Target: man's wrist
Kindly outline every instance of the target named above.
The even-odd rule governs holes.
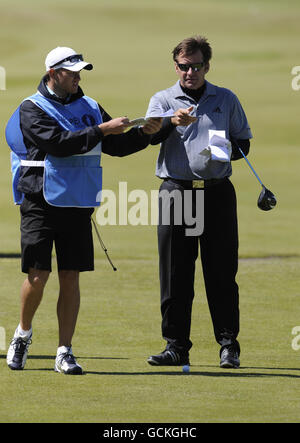
[[[109,128],[106,122],[103,122],[105,123],[100,123],[102,124],[98,125],[98,127],[103,135],[104,137],[108,135],[109,135],[110,131],[109,133]]]
[[[101,127],[99,126],[101,125],[96,125],[95,128],[96,133],[100,136],[101,139],[103,139],[105,135]]]
[[[137,129],[138,133],[140,136],[144,136],[145,134],[143,130],[143,127],[142,126],[138,126]]]

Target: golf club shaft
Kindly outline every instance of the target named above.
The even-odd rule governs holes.
[[[244,153],[240,147],[238,145],[238,148],[245,160],[250,168],[261,185],[263,187],[265,187],[259,177],[249,161]]]

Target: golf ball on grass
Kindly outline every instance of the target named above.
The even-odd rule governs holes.
[[[190,371],[190,366],[188,365],[184,365],[182,368],[183,373],[189,373]]]

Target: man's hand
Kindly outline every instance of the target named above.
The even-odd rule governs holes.
[[[129,119],[126,117],[120,117],[108,121],[99,125],[98,125],[105,137],[106,136],[112,134],[120,134],[124,132],[129,126]]]
[[[182,108],[178,109],[174,114],[176,116],[171,118],[171,122],[176,126],[187,126],[197,120],[197,117],[190,116],[189,114],[193,111],[194,107],[192,106],[188,108]]]
[[[144,133],[149,135],[157,132],[161,129],[162,125],[162,118],[149,118],[151,119],[147,120],[146,124],[142,126],[142,130]]]

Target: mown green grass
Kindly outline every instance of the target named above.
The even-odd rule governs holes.
[[[6,329],[6,348],[17,324],[19,315],[19,290],[24,277],[20,271],[19,260],[8,256],[19,253],[19,214],[12,202],[10,183],[9,152],[4,139],[4,129],[9,116],[23,98],[33,93],[44,71],[44,56],[57,45],[68,45],[83,53],[94,65],[94,71],[82,73],[82,86],[85,92],[97,99],[112,116],[127,115],[132,118],[144,115],[151,94],[176,82],[170,51],[182,38],[199,33],[207,36],[213,46],[213,58],[207,80],[233,90],[239,97],[246,111],[254,137],[249,158],[266,185],[276,194],[278,206],[266,214],[255,206],[261,188],[243,160],[234,163],[232,180],[237,188],[240,240],[240,269],[238,277],[241,302],[241,369],[233,371],[218,369],[218,347],[214,340],[201,274],[201,266],[198,262],[192,329],[191,374],[185,377],[178,368],[155,369],[146,364],[146,356],[163,348],[160,332],[158,265],[155,226],[105,226],[99,229],[118,271],[113,273],[100,247],[96,246],[96,272],[81,275],[82,302],[73,348],[86,373],[83,377],[66,377],[53,372],[57,340],[56,302],[58,289],[55,267],[34,322],[34,335],[26,370],[15,373],[6,369],[5,350],[0,350],[0,422],[7,422],[240,422],[299,422],[300,410],[298,391],[300,372],[299,352],[292,350],[292,328],[299,323],[300,218],[299,213],[299,93],[291,88],[291,68],[299,64],[299,30],[300,7],[298,1],[222,1],[136,0],[40,1],[2,0],[0,20],[0,65],[6,68],[6,91],[0,91],[0,257],[0,325]],[[120,160],[103,155],[104,188],[118,191],[120,181],[128,181],[128,192],[135,189],[150,191],[159,187],[159,181],[154,175],[158,146]]]
[[[202,278],[197,279],[192,332],[191,375],[184,375],[179,368],[152,368],[146,362],[147,355],[161,349],[158,300],[158,286],[156,281],[157,265],[154,259],[125,258],[116,260],[118,270],[114,275],[105,259],[97,259],[95,272],[82,275],[82,301],[77,330],[73,342],[73,349],[85,371],[84,377],[70,377],[55,373],[53,369],[57,338],[55,311],[57,291],[57,279],[54,271],[49,282],[43,302],[35,319],[33,342],[25,371],[18,373],[7,370],[4,352],[0,354],[1,380],[1,422],[99,422],[103,423],[126,422],[140,423],[189,422],[299,422],[299,403],[298,388],[300,375],[299,356],[291,347],[292,329],[298,322],[298,313],[295,307],[299,303],[298,278],[299,259],[241,260],[239,279],[241,290],[241,368],[237,370],[221,370],[218,366],[218,348],[214,341],[212,328],[205,299]],[[2,263],[1,277],[15,282],[12,292],[8,283],[3,287],[2,303],[7,333],[12,335],[18,313],[16,287],[22,280],[18,276],[19,265],[16,260],[7,260]]]

